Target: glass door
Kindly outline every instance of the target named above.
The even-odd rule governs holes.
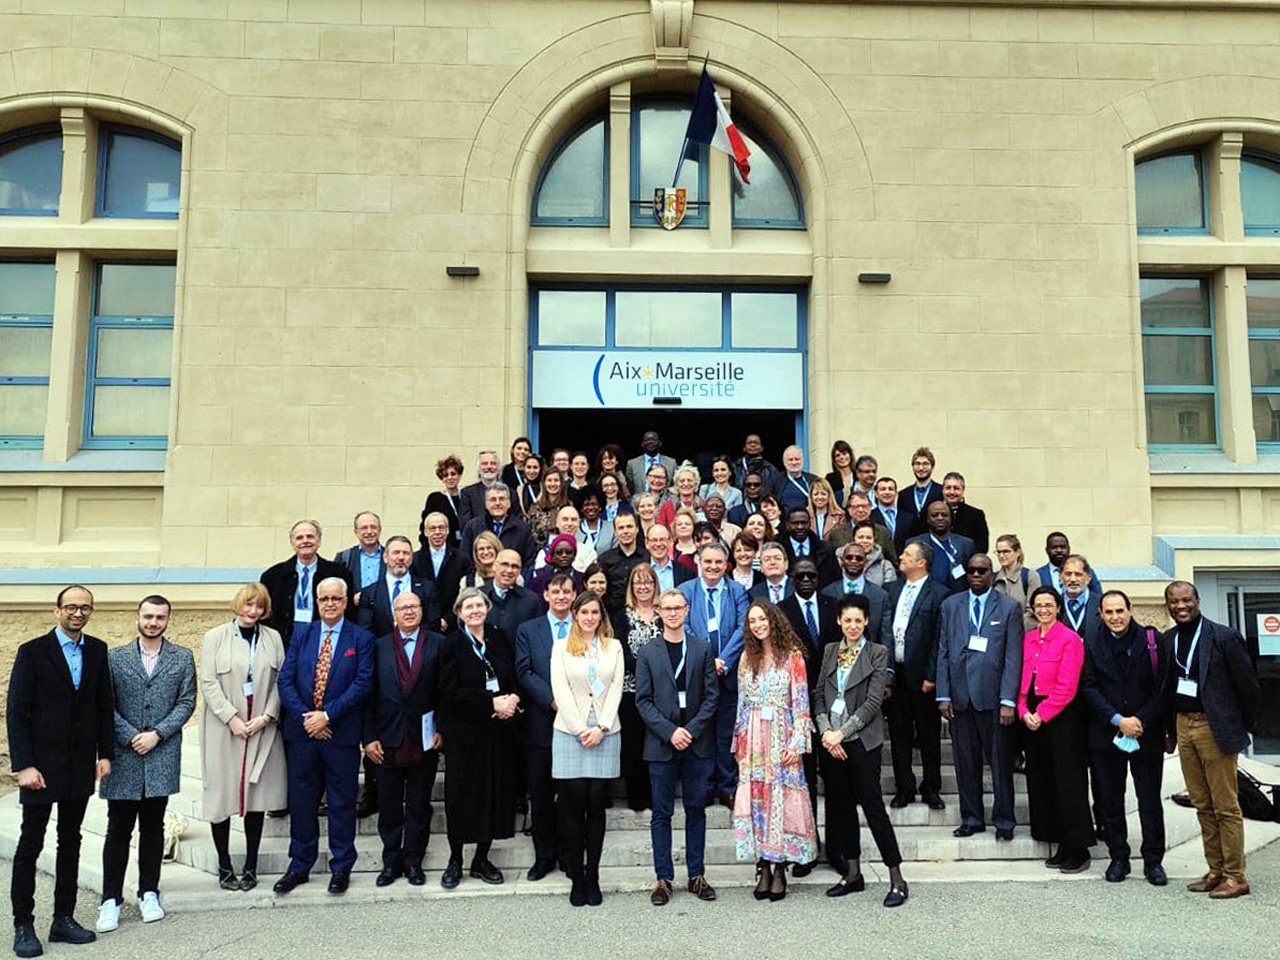
[[[1258,719],[1252,750],[1253,755],[1275,762],[1280,756],[1280,573],[1259,573],[1242,574],[1218,573],[1218,583],[1225,621],[1243,634],[1246,639],[1260,687],[1260,699]]]

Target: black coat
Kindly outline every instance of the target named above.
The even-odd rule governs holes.
[[[989,530],[984,511],[966,503],[962,502],[952,509],[952,532],[967,537],[973,541],[975,553],[987,553],[989,544]]]
[[[435,599],[440,611],[440,616],[452,629],[457,623],[452,609],[457,598],[462,580],[467,571],[468,562],[461,552],[448,544],[438,576],[432,563],[429,546],[425,546],[416,551],[410,569],[412,575],[435,585]]]
[[[515,638],[520,625],[544,614],[544,604],[540,595],[522,586],[514,586],[507,591],[505,598],[499,599],[496,595],[494,586],[491,582],[480,589],[490,601],[491,608],[486,619],[487,624],[498,627],[509,639]]]
[[[817,567],[819,587],[824,587],[840,579],[840,570],[833,551],[829,544],[811,532],[808,536],[808,553],[806,559],[813,561]],[[790,534],[783,532],[779,537],[779,543],[787,554],[790,572],[794,575],[794,563],[796,559]]]
[[[804,645],[807,677],[811,689],[817,679],[822,662],[823,650],[827,643],[839,641],[843,637],[836,623],[836,610],[839,601],[824,592],[813,595],[818,607],[817,616],[819,637],[812,637],[805,619],[799,596],[793,593],[777,604]]]
[[[286,648],[290,644],[294,630],[294,596],[300,583],[295,556],[267,568],[259,579],[267,589],[270,597],[272,612],[270,617],[261,621],[278,632]],[[355,616],[354,596],[356,591],[350,572],[346,567],[321,557],[317,557],[316,568],[310,583],[313,623],[320,618],[315,598],[318,584],[329,577],[339,577],[348,585],[348,604],[347,615],[354,620]]]
[[[1139,741],[1141,753],[1163,753],[1166,718],[1163,693],[1171,658],[1168,638],[1155,634],[1157,665],[1153,674],[1146,629],[1134,620],[1123,637],[1116,640],[1105,625],[1088,631],[1084,638],[1085,654],[1081,685],[1088,712],[1088,742],[1092,749],[1120,753],[1112,742],[1119,731],[1110,721],[1117,712],[1122,717],[1134,716],[1143,724],[1144,732]]]
[[[399,631],[394,631],[378,637],[374,643],[374,681],[372,695],[366,700],[362,742],[380,741],[385,753],[384,763],[391,763],[395,749],[403,743],[406,736],[420,736],[423,714],[438,709],[441,692],[441,661],[446,637],[420,627],[415,657],[421,661],[418,676],[408,695],[404,694],[396,669],[396,646],[401,645]]]
[[[91,796],[95,788],[95,766],[98,759],[115,760],[113,691],[106,644],[99,639],[82,634],[82,667],[80,688],[76,689],[55,631],[20,645],[10,676],[6,716],[11,766],[15,773],[32,766],[39,769],[47,786],[42,790],[20,790],[20,804],[42,804]]]
[[[893,581],[889,590],[889,634],[882,643],[888,652],[888,659],[893,675],[892,685],[916,691],[921,690],[925,680],[936,684],[937,653],[941,624],[940,606],[949,595],[946,589],[927,576],[922,589],[916,599],[905,631],[904,663],[896,664],[893,626],[898,602],[906,585],[906,580]]]
[[[451,537],[449,546],[458,546],[461,539],[461,529],[465,522],[461,514],[461,489],[457,501],[451,501],[448,495],[443,491],[435,491],[428,495],[425,501],[420,520],[425,519],[430,513],[437,512],[441,513],[448,518]]]
[[[391,632],[395,626],[390,592],[384,575],[375,583],[362,591],[356,617],[358,623],[378,638]],[[423,623],[431,629],[437,629],[441,614],[433,582],[424,580],[411,572],[409,576],[411,590],[419,597],[423,612]]]
[[[1202,617],[1203,628],[1195,657],[1198,675],[1198,692],[1216,742],[1223,753],[1239,753],[1248,745],[1250,732],[1255,729],[1259,692],[1258,683],[1253,671],[1246,642],[1238,631]],[[1168,713],[1172,714],[1179,671],[1175,668],[1169,670],[1166,679],[1165,697]],[[1176,651],[1176,626],[1164,635],[1171,651]]]
[[[491,625],[485,625],[486,658],[492,666],[499,682],[498,694],[486,690],[486,674],[484,666],[474,653],[470,640],[460,627],[446,636],[441,658],[442,695],[437,717],[437,727],[446,742],[446,746],[470,744],[482,739],[509,731],[514,734],[516,719],[502,721],[493,717],[493,696],[519,692],[516,680],[513,645],[507,635]]]
[[[520,554],[522,559],[522,566],[527,566],[534,561],[537,551],[537,545],[533,537],[528,524],[516,513],[514,507],[504,518],[497,535],[504,549],[513,549]],[[469,563],[473,555],[473,540],[482,532],[486,530],[492,531],[492,520],[487,513],[483,512],[478,516],[470,520],[464,525],[460,550]]]

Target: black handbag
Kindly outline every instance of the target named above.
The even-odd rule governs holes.
[[[1250,819],[1264,821],[1277,821],[1276,803],[1263,792],[1264,785],[1245,770],[1238,770],[1238,800],[1243,816]],[[1270,788],[1274,797],[1280,788],[1272,786]]]

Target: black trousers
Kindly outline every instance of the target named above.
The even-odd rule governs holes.
[[[1087,851],[1095,839],[1089,799],[1087,748],[1085,744],[1084,717],[1080,704],[1074,701],[1034,733],[1022,727],[1022,738],[1026,759],[1026,775],[1032,837],[1038,840],[1059,844],[1070,850]]]
[[[139,898],[147,892],[158,892],[164,844],[164,818],[168,800],[167,795],[137,800],[108,800],[108,817],[107,832],[103,848],[103,903],[112,900],[123,904],[123,889],[135,820],[138,827]]]
[[[971,709],[954,712],[950,728],[957,781],[962,825],[978,828],[985,827],[983,787],[983,766],[988,764],[992,770],[993,792],[992,822],[997,829],[1013,830],[1016,825],[1012,771],[1014,728],[1000,725],[1000,710],[977,710]]]
[[[592,778],[575,778],[557,780],[558,794],[559,834],[562,853],[571,878],[583,877],[585,853],[585,870],[588,877],[598,872],[606,827],[606,807],[612,781]]]
[[[1112,858],[1127,861],[1131,856],[1125,811],[1126,773],[1132,772],[1142,833],[1141,854],[1146,867],[1161,864],[1165,850],[1165,829],[1161,799],[1161,788],[1164,759],[1163,754],[1139,752],[1126,754],[1113,747],[1103,750],[1091,750],[1092,771],[1102,809],[1109,853]]]
[[[856,740],[844,742],[847,759],[838,761],[823,748],[821,762],[826,793],[826,838],[828,859],[841,856],[850,859],[861,859],[861,842],[857,806],[861,806],[884,864],[888,867],[899,866],[902,860],[895,834],[884,804],[881,788],[882,745],[868,751]]]
[[[917,791],[916,779],[912,769],[913,741],[919,739],[923,771],[918,790],[923,797],[941,793],[941,720],[935,695],[895,686],[891,697],[885,702],[884,711],[889,724],[890,745],[897,794],[914,795]]]
[[[11,899],[15,926],[34,922],[34,899],[36,884],[37,861],[43,848],[46,829],[53,811],[53,804],[23,804],[21,830],[13,862],[11,882]],[[72,916],[75,907],[78,887],[78,872],[81,842],[81,826],[90,796],[58,801],[57,844],[54,901],[54,916]]]
[[[526,776],[530,805],[531,829],[535,852],[535,860],[542,863],[554,863],[558,856],[556,794],[556,782],[552,777],[552,747],[525,746],[524,751]]]
[[[646,728],[636,708],[634,692],[623,692],[619,709],[619,718],[621,725],[621,770],[626,789],[628,805],[635,810],[649,809],[652,805],[651,786],[648,767],[643,755]]]
[[[383,846],[383,868],[404,869],[421,868],[429,840],[432,814],[431,797],[438,769],[439,752],[426,751],[421,762],[399,767],[386,758],[378,771],[376,782],[378,809],[378,830]]]

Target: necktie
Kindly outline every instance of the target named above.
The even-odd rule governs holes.
[[[807,541],[800,541],[798,544],[796,553],[797,557],[807,557],[808,553],[808,542]]]
[[[406,646],[415,641],[415,636],[402,636],[402,644]]]
[[[392,604],[398,598],[403,588],[403,582],[398,579],[395,583],[392,595]]]
[[[973,599],[971,618],[971,627],[975,633],[980,629],[981,623],[981,606],[979,597],[975,596]]]
[[[310,568],[304,566],[295,600],[295,609],[310,609]]]
[[[819,636],[819,632],[813,608],[814,602],[812,599],[805,602],[805,612],[806,622],[811,638],[816,646]]]
[[[771,596],[772,602],[776,604],[779,602],[782,589],[781,584],[770,584],[769,588],[771,592]]]
[[[1076,623],[1080,622],[1083,605],[1083,599],[1075,599],[1070,602],[1072,619]]]
[[[719,641],[718,618],[716,606],[716,588],[710,588],[707,593],[707,606],[708,622],[717,621],[716,629],[709,630],[710,638],[718,653],[719,649]]]
[[[316,667],[313,700],[315,709],[322,709],[327,682],[329,675],[332,657],[332,639],[333,632],[332,628],[328,628],[325,634]]]
[[[493,523],[493,532],[496,534],[500,534],[501,528],[501,521],[496,519]]]
[[[557,621],[556,626],[556,639],[565,639],[567,635],[567,629],[568,625],[566,621]]]

